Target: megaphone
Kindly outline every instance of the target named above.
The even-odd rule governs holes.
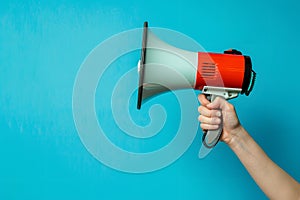
[[[251,58],[234,49],[228,50],[223,53],[194,52],[181,49],[168,44],[157,37],[148,27],[148,22],[144,22],[142,47],[140,59],[138,63],[139,81],[137,107],[139,110],[143,103],[147,100],[166,91],[173,90],[191,88],[202,91],[212,102],[217,96],[221,96],[226,99],[231,99],[236,97],[240,94],[244,94],[248,96],[252,90],[255,82],[256,74],[252,68]],[[212,130],[203,134],[202,141],[203,144],[199,153],[199,157],[205,157],[209,152],[218,142],[222,132],[221,125],[218,130]]]

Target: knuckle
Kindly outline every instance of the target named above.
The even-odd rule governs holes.
[[[202,106],[199,106],[198,108],[198,112],[201,113],[203,109]]]
[[[212,113],[214,112],[211,110],[209,110],[207,114],[208,117],[212,117],[214,115]]]
[[[232,104],[228,103],[228,107],[231,111],[232,109],[233,111],[234,107]]]
[[[215,120],[216,122],[215,118],[211,118],[210,121],[211,124],[215,124],[216,123]]]
[[[217,96],[215,99],[215,101],[219,102],[223,100],[223,97]]]
[[[220,113],[220,111],[218,110],[214,110],[213,112],[213,116],[219,117]]]
[[[210,119],[210,123],[213,125],[215,125],[220,123],[220,119],[217,117],[213,117]]]
[[[199,115],[198,117],[198,121],[202,122],[203,118],[202,115]]]
[[[214,99],[217,101],[221,100],[220,99],[220,97],[218,96]]]
[[[204,116],[200,115],[199,114],[198,119],[200,122],[203,122],[203,117]]]
[[[214,119],[215,124],[220,124],[221,121],[220,118],[216,117]]]

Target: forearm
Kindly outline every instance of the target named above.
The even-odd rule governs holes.
[[[287,200],[292,199],[300,199],[300,185],[290,176],[283,170],[272,161],[259,146],[245,130],[240,126],[239,133],[234,136],[228,145],[234,152],[248,171],[255,181],[267,196],[271,199],[283,199]]]

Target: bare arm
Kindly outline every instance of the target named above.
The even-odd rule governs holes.
[[[220,111],[222,112],[223,122],[223,131],[221,139],[223,141],[230,147],[240,160],[254,180],[266,195],[271,199],[276,200],[276,199],[283,200],[300,200],[300,184],[296,181],[277,165],[273,162],[253,139],[241,125],[237,117],[234,107],[224,99],[218,97],[214,102],[210,103],[203,94],[199,95],[199,100],[201,104],[198,109],[200,113],[199,120],[203,129],[216,129],[220,123]]]
[[[300,185],[290,176],[270,159],[265,153],[246,131],[241,127],[238,133],[232,140],[232,141],[229,145],[230,147],[238,157],[255,181],[258,185],[263,191],[270,199],[276,199],[295,200],[300,199]]]

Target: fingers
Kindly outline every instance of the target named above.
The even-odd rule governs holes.
[[[210,109],[222,109],[226,107],[227,101],[223,98],[218,96],[218,98],[217,96],[213,102],[211,102],[209,101],[204,94],[199,94],[198,97],[198,99],[201,105],[206,106]]]
[[[213,130],[218,129],[221,123],[221,111],[219,110],[211,110],[206,107],[201,105],[201,106],[198,107],[198,110],[200,114],[198,118],[198,119],[200,123],[200,127],[204,130]]]
[[[212,110],[204,106],[200,105],[198,108],[198,112],[202,115],[206,116],[207,117],[221,117],[221,111],[219,110]]]
[[[223,110],[226,106],[227,101],[223,98],[221,97],[216,97],[214,101],[208,104],[207,105],[208,108],[211,109],[221,109]]]
[[[204,130],[213,130],[218,129],[221,123],[221,112],[220,107],[223,102],[221,101],[224,99],[220,98],[219,100],[218,96],[214,101],[215,103],[212,104],[206,97],[204,94],[200,94],[198,97],[199,100],[201,104],[198,108],[198,111],[200,114],[198,118],[198,119],[200,123],[200,127]]]
[[[208,101],[206,97],[204,94],[200,94],[198,95],[198,99],[200,103],[200,104],[205,106],[209,104],[210,103],[209,99]]]
[[[219,128],[220,125],[217,125],[207,124],[201,123],[200,126],[201,127],[203,131],[212,130],[220,129]]]
[[[218,117],[207,117],[202,115],[201,114],[198,118],[199,121],[204,124],[217,125],[219,125],[221,123],[221,119]]]

